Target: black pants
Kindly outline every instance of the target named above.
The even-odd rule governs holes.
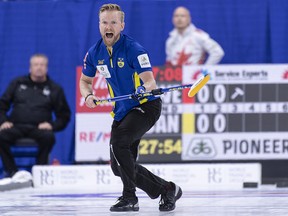
[[[43,165],[48,164],[48,158],[49,154],[53,147],[55,143],[55,136],[52,130],[39,130],[36,126],[28,125],[15,125],[9,129],[5,129],[0,131],[0,154],[3,164],[5,170],[9,176],[13,175],[14,173],[18,171],[14,158],[11,152],[10,146],[15,143],[17,139],[26,137],[35,139],[38,144],[38,154],[36,160],[36,165]]]
[[[136,186],[147,193],[149,197],[153,199],[158,197],[164,189],[168,182],[152,173],[144,167],[140,165],[136,162],[138,154],[138,148],[141,138],[155,123],[160,118],[162,104],[161,99],[159,99],[145,103],[135,108],[126,115],[124,119],[119,122],[118,121],[114,121],[112,126],[110,147],[111,167],[113,172],[116,176],[120,176],[123,183],[123,197],[131,197],[135,196]]]

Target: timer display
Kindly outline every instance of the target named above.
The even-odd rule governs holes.
[[[148,138],[150,139],[143,138],[140,143],[139,149],[139,153],[142,157],[142,161],[147,162],[155,161],[159,161],[159,156],[163,159],[161,160],[177,161],[181,160],[182,144],[181,139],[179,138],[168,138],[158,139]]]

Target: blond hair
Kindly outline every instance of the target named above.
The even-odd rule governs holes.
[[[122,10],[120,6],[116,4],[114,4],[108,3],[110,4],[106,4],[102,5],[99,11],[99,15],[105,11],[119,11],[121,14],[121,21],[123,24],[124,20],[125,14]]]

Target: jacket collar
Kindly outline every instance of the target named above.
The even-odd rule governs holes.
[[[189,34],[189,33],[194,31],[196,30],[196,26],[195,25],[191,23],[184,31],[182,35],[181,34],[180,35],[178,31],[175,27],[170,33],[171,38],[172,37],[176,37],[181,35],[181,36],[185,36]]]

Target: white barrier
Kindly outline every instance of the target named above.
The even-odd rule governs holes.
[[[243,182],[253,182],[261,185],[261,165],[257,163],[238,163],[236,164],[153,164],[145,165],[149,170],[163,178],[174,182],[180,185],[185,190],[200,190],[237,189],[243,189]],[[76,189],[92,189],[97,192],[121,191],[122,187],[120,178],[114,176],[109,165],[66,165],[62,166],[34,166],[32,171],[33,177],[34,187],[38,188],[61,189],[67,188]]]

